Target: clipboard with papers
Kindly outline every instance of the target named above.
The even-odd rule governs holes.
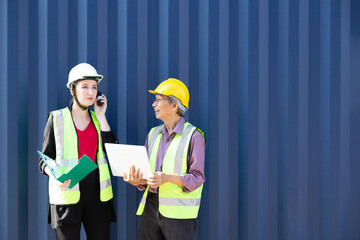
[[[56,179],[61,182],[63,182],[70,179],[71,181],[69,188],[70,189],[72,188],[90,173],[97,168],[97,165],[86,155],[82,155],[84,156],[79,159],[79,163],[73,167],[70,171],[66,173],[62,173],[55,161],[46,155],[39,151],[37,151],[39,155],[47,166],[50,171],[55,178]]]
[[[132,164],[134,164],[136,169],[140,168],[140,170],[143,174],[142,178],[147,179],[152,173],[146,149],[144,146],[135,145],[119,144],[105,143],[105,147],[108,159],[113,176],[118,176],[123,177],[123,172],[127,172]]]

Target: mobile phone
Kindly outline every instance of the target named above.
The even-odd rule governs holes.
[[[101,100],[103,99],[102,94],[99,90],[96,97],[97,101],[96,103],[98,106],[102,106],[103,104],[103,102]]]

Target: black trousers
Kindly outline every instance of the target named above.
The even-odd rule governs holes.
[[[59,206],[55,209],[58,217],[63,219],[62,224],[56,227],[55,232],[56,230],[57,239],[62,240],[80,240],[81,223],[83,223],[88,240],[105,240],[110,238],[109,204],[100,201],[100,196],[99,175],[98,171],[95,170],[80,182],[80,200],[77,204],[64,206],[64,207]]]
[[[138,232],[138,240],[159,240],[163,239],[170,240],[195,240],[196,234],[196,219],[173,219],[167,218],[163,216],[159,213],[159,207],[158,194],[153,193],[149,192],[148,194],[144,211],[140,218],[140,222]]]
[[[109,232],[110,234],[110,226],[109,221],[103,221],[99,220],[95,223],[96,222],[87,222],[85,221],[83,222],[87,237],[88,240],[98,240],[109,239],[110,237]],[[57,239],[62,240],[79,240],[80,238],[81,222],[77,222],[79,223],[67,224],[60,227],[56,228],[56,231]]]
[[[77,221],[73,223],[65,224],[55,229],[58,240],[80,240],[81,223],[83,223],[86,234],[88,240],[103,240],[110,239],[110,223],[108,219],[105,211],[99,211],[95,208],[93,212],[91,209],[87,209],[82,213],[83,217],[82,221]]]

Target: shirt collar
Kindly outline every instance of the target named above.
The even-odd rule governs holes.
[[[168,133],[166,128],[164,124],[163,129],[162,131],[165,136],[168,136],[175,132],[176,133],[180,135],[182,135],[183,128],[185,123],[185,118],[183,117],[181,117],[174,129],[170,134]]]

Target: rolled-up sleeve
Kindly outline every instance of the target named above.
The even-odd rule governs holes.
[[[199,131],[195,131],[194,135],[192,136],[189,153],[188,160],[188,173],[180,176],[182,181],[184,185],[181,189],[185,192],[191,192],[195,190],[201,186],[205,181],[204,169],[205,159],[205,141],[203,137]]]
[[[103,144],[108,143],[118,143],[118,140],[116,135],[112,129],[109,131],[101,131],[101,136]],[[105,148],[103,145],[103,149],[105,150]]]

